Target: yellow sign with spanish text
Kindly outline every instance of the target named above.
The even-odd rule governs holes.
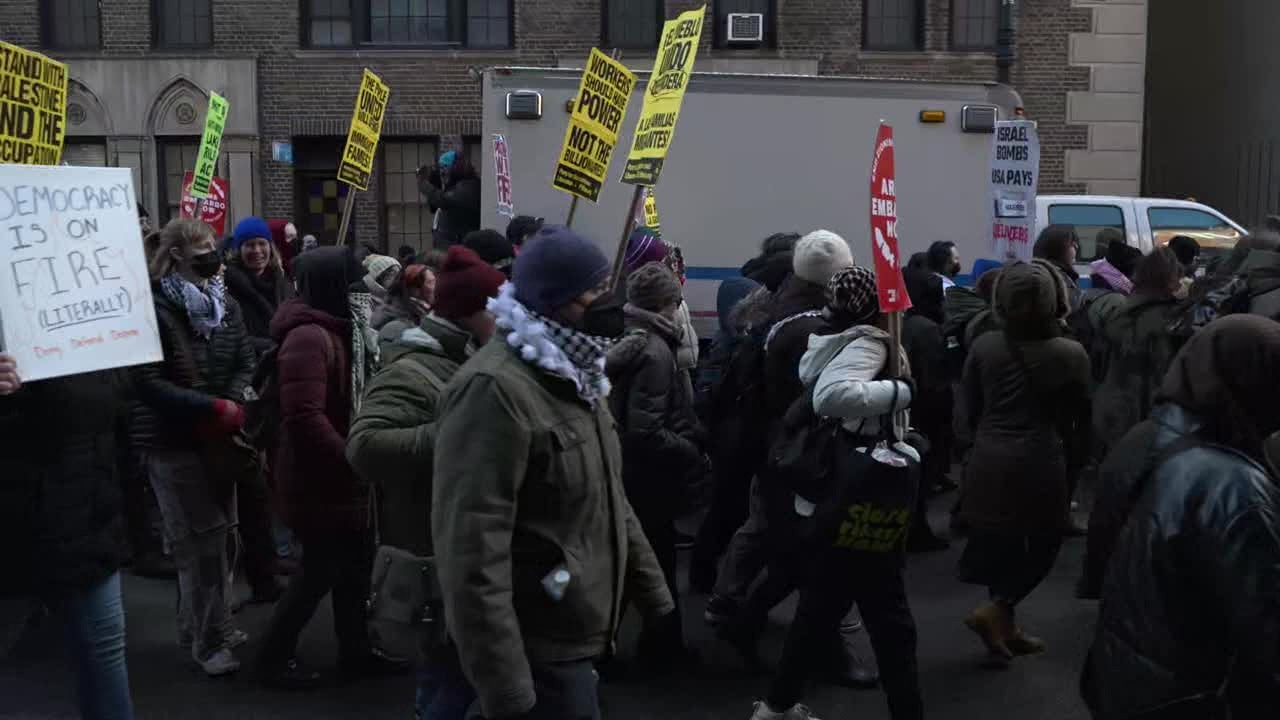
[[[377,76],[365,68],[347,140],[338,172],[338,179],[361,190],[366,190],[372,173],[374,160],[389,96],[389,87]]]
[[[705,10],[704,6],[699,9],[686,12],[665,23],[654,67],[645,90],[643,107],[633,138],[633,143],[622,177],[622,182],[637,185],[653,186],[657,185],[674,132],[691,75],[702,31]]]
[[[65,139],[68,75],[67,65],[34,52],[0,40],[0,163],[42,165],[59,165]]]
[[[593,48],[582,77],[553,179],[553,187],[581,198],[596,201],[605,181],[613,150],[616,145],[637,77],[621,63]]]

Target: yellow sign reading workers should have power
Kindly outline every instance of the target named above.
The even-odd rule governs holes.
[[[372,171],[377,146],[389,96],[389,87],[368,69],[364,69],[361,83],[347,141],[338,173],[338,179],[361,190],[366,190]]]
[[[0,40],[0,163],[46,165],[59,165],[65,139],[68,74],[66,65],[34,52]]]
[[[581,198],[596,201],[603,186],[610,162],[636,81],[636,76],[621,64],[593,47],[581,81],[553,179],[553,187]]]
[[[634,134],[632,147],[622,177],[622,182],[637,185],[653,186],[657,184],[672,139],[684,96],[690,79],[701,34],[705,11],[704,7],[683,13],[664,24],[661,44],[645,91],[642,111]]]

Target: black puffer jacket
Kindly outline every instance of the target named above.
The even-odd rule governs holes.
[[[193,448],[197,446],[196,425],[213,417],[214,399],[225,399],[240,403],[244,402],[244,392],[251,382],[255,367],[254,349],[246,334],[239,306],[232,297],[226,297],[226,312],[222,323],[207,340],[192,329],[185,309],[169,300],[158,285],[153,287],[157,322],[165,360],[161,363],[140,366],[132,369],[137,398],[133,410],[130,439],[137,448]]]
[[[1255,461],[1226,448],[1197,444],[1165,460],[1147,480],[1120,533],[1106,574],[1096,635],[1085,670],[1083,691],[1096,719],[1129,719],[1139,712],[1199,693],[1216,691],[1236,655],[1228,693],[1235,718],[1273,718],[1280,693],[1280,490],[1275,477]],[[1155,455],[1198,430],[1200,420],[1177,405],[1167,404],[1153,412]],[[1136,465],[1130,486],[1141,476],[1141,467]]]
[[[278,307],[293,296],[293,288],[289,279],[282,270],[269,266],[262,276],[255,277],[235,260],[226,265],[224,276],[228,293],[239,304],[246,333],[256,353],[260,356],[275,345],[270,334],[270,323]]]
[[[781,419],[803,390],[798,371],[800,361],[808,349],[810,335],[822,332],[830,323],[821,314],[826,305],[825,288],[791,275],[781,286],[775,296],[766,343],[765,376],[767,385],[767,404],[773,418]]]
[[[467,234],[479,229],[481,217],[480,208],[482,190],[479,178],[474,175],[451,180],[449,185],[443,189],[428,183],[421,183],[420,189],[426,197],[430,209],[441,213],[435,234],[436,249],[445,249],[452,245],[461,243]]]
[[[678,369],[674,355],[680,338],[674,324],[661,316],[627,305],[628,334],[609,350],[606,369],[613,386],[609,399],[610,408],[618,422],[623,451],[624,484],[633,503],[643,499],[672,503],[673,484],[690,478],[690,473],[703,468],[704,435],[694,412],[691,386],[688,375]]]
[[[88,588],[117,571],[124,544],[120,490],[116,472],[117,435],[127,394],[124,373],[112,370],[29,383],[14,394],[0,399],[0,513],[0,596],[19,594],[55,595]]]

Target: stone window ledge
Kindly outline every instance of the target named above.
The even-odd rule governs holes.
[[[506,62],[520,57],[520,53],[513,48],[501,49],[423,48],[309,48],[296,50],[292,54],[295,59],[356,59],[360,58],[383,59],[419,59],[423,58],[444,59],[455,59],[475,61],[488,59],[500,62]]]
[[[994,63],[996,57],[994,52],[952,51],[860,51],[856,54],[857,60],[880,62],[907,61],[988,61]]]

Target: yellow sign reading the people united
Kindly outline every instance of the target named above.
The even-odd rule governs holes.
[[[593,48],[581,81],[552,183],[554,187],[581,198],[596,201],[603,186],[610,162],[636,81],[635,75],[619,62]]]
[[[338,172],[338,179],[361,190],[366,190],[372,172],[374,159],[389,96],[389,87],[368,69],[364,69],[363,75],[345,149]]]
[[[705,11],[704,7],[683,13],[664,24],[662,38],[652,74],[645,91],[641,114],[634,134],[632,147],[622,177],[624,183],[653,186],[657,184],[672,139],[684,96],[691,76],[697,49],[701,35]]]
[[[68,79],[67,66],[38,53],[0,41],[0,163],[46,165],[59,165],[65,138]]]

